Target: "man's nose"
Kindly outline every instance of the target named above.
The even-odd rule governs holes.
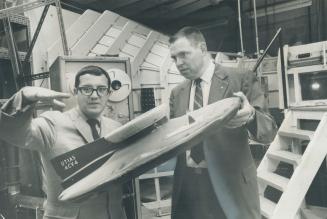
[[[92,94],[89,96],[94,99],[99,97],[96,90],[93,90]]]
[[[183,64],[183,60],[182,59],[177,57],[176,60],[176,66],[184,65]]]

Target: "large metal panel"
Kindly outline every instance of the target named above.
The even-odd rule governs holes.
[[[116,38],[114,38],[111,36],[105,35],[99,42],[99,43],[107,46],[108,47],[110,47],[113,43],[115,39]],[[113,29],[115,28],[112,28],[109,30]]]
[[[140,49],[140,47],[138,47],[132,44],[126,44],[124,48],[122,50],[123,53],[126,53],[132,56],[134,58],[130,61],[134,62],[133,61]]]
[[[107,54],[118,54],[120,49],[122,48],[128,39],[132,34],[132,30],[135,29],[136,25],[137,25],[136,23],[132,21],[128,21],[123,27],[121,31],[119,33],[117,30],[118,35],[115,36],[115,40],[113,44],[107,52]]]
[[[146,37],[144,37],[144,36],[140,34],[134,33],[130,38],[128,41],[128,43],[138,47],[142,47],[146,41]]]
[[[158,66],[155,65],[150,62],[149,63],[146,59],[142,64],[140,68],[142,71],[142,68],[154,68],[152,69],[157,70]]]
[[[85,33],[94,23],[100,16],[101,14],[97,12],[91,10],[87,10],[67,29],[66,33],[67,39],[67,43],[69,48],[72,48],[76,43]],[[47,51],[48,59],[49,67],[59,55],[63,55],[62,48],[61,39],[59,39],[50,47],[49,47]]]
[[[101,44],[97,44],[92,50],[91,52],[99,55],[104,54],[105,54],[106,50],[107,52],[108,46]]]
[[[155,71],[151,69],[143,69],[139,72],[141,72],[140,79],[141,83],[141,87],[143,87],[147,85],[153,85],[151,86],[155,87],[160,85],[160,73],[159,71]]]
[[[159,55],[163,55],[169,53],[169,49],[168,45],[165,44],[159,41],[157,41],[152,48],[151,51],[152,52]]]
[[[87,31],[83,36],[75,45],[72,49],[72,54],[75,55],[87,55],[89,50],[98,42],[107,31],[110,27],[112,25],[115,23],[119,16],[119,15],[109,11],[105,11],[97,20]]]
[[[151,52],[150,52],[146,58],[145,61],[151,63],[156,66],[159,67],[160,67],[162,62],[163,62],[164,57]]]

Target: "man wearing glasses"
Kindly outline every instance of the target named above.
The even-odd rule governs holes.
[[[44,218],[47,219],[91,219],[122,219],[126,218],[122,203],[122,194],[121,185],[111,185],[101,191],[78,200],[65,202],[59,201],[57,198],[62,191],[61,180],[51,165],[50,160],[55,157],[84,145],[95,140],[95,139],[105,135],[119,127],[120,123],[106,117],[102,116],[105,106],[110,94],[110,87],[111,81],[107,72],[101,68],[96,66],[86,66],[79,71],[75,77],[75,82],[74,95],[76,96],[77,106],[72,109],[65,112],[55,111],[48,111],[42,114],[37,118],[33,119],[32,116],[37,101],[50,102],[57,107],[65,107],[64,103],[59,100],[70,96],[68,94],[54,91],[39,87],[25,87],[18,92],[3,105],[0,112],[0,139],[19,147],[39,151],[41,159],[42,168],[43,188],[46,195],[46,200],[44,204]]]

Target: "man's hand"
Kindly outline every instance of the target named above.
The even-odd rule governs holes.
[[[241,92],[237,92],[233,94],[236,96],[241,98],[241,107],[238,111],[236,115],[225,125],[225,127],[230,128],[236,128],[244,125],[247,123],[248,123],[254,119],[255,114],[255,110],[253,106],[251,106],[246,96]]]
[[[49,103],[54,106],[56,107],[63,108],[65,107],[65,104],[61,101],[60,101],[56,99],[68,98],[71,96],[67,93],[57,92],[52,90],[40,87],[34,87],[28,86],[23,88],[22,87],[22,91],[23,97],[25,102],[34,103],[40,101],[44,102],[45,103]]]

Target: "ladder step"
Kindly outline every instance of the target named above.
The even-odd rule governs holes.
[[[313,131],[303,130],[302,130],[295,128],[289,128],[287,129],[280,129],[278,133],[280,135],[285,137],[289,137],[296,138],[304,140],[311,140],[312,137],[314,133]]]
[[[263,181],[267,184],[283,192],[286,190],[289,181],[290,180],[286,178],[274,173],[262,171],[259,171],[257,175],[258,179]]]
[[[268,199],[267,199],[264,197],[260,196],[260,202],[261,210],[261,214],[267,218],[270,218],[273,214],[274,208],[275,210],[276,203],[273,202]]]
[[[274,151],[269,151],[267,154],[268,157],[273,159],[282,161],[290,164],[297,165],[300,163],[302,156],[298,154],[293,153],[288,151],[278,150]]]

